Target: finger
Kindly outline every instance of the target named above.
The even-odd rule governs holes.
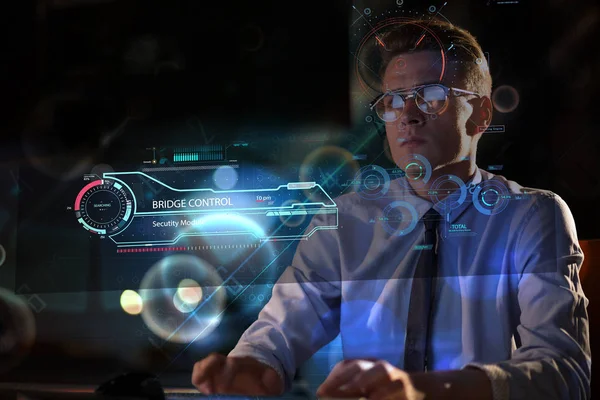
[[[336,396],[340,394],[340,387],[350,382],[358,374],[363,370],[370,367],[375,363],[365,360],[345,360],[336,365],[330,374],[319,388],[316,395],[323,396]]]
[[[342,390],[347,391],[354,391],[358,390],[361,394],[367,395],[377,389],[382,385],[387,385],[390,381],[389,371],[387,367],[388,364],[382,361],[375,363],[373,367],[358,374],[348,383],[339,388]]]
[[[267,367],[262,377],[262,383],[267,395],[282,395],[284,388],[284,383],[282,379],[278,373],[271,367]]]
[[[382,385],[368,395],[369,400],[409,400],[404,389],[404,384],[400,381],[392,381],[386,385]]]
[[[232,357],[228,357],[226,359],[219,378],[216,383],[217,389],[220,393],[232,392],[231,391],[234,383],[234,379],[240,369],[240,363],[238,359]]]
[[[256,360],[252,358],[242,357],[227,357],[226,361],[218,377],[216,386],[219,393],[227,394],[256,395],[265,395],[268,391],[268,387],[264,387],[262,380],[264,371],[268,368],[266,365],[261,364]]]
[[[225,356],[217,353],[211,353],[208,357],[196,363],[195,363],[192,375],[192,382],[201,392],[208,394],[214,393],[215,387],[214,382],[214,378],[217,373],[222,367],[225,361]]]
[[[269,394],[272,389],[263,383],[263,376],[267,369],[271,368],[250,357],[229,357],[221,374],[218,387],[219,393],[230,394],[253,396],[260,396]]]

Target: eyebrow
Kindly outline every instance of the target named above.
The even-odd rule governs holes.
[[[409,88],[396,88],[388,90],[386,92],[405,91],[415,87],[418,87],[433,84],[443,84],[437,80],[429,80],[431,81],[426,81],[417,85],[415,85]]]

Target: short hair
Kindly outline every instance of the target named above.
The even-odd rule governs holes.
[[[383,77],[389,62],[397,56],[402,54],[428,50],[438,51],[443,50],[446,58],[449,73],[457,72],[457,77],[462,85],[462,89],[469,90],[484,95],[491,96],[492,79],[487,61],[479,44],[474,36],[466,30],[444,20],[434,19],[417,19],[398,22],[379,36],[384,46],[378,46],[381,59],[380,77]]]

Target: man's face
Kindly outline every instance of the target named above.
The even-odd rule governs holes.
[[[469,155],[472,137],[467,134],[467,122],[473,110],[465,97],[453,98],[449,96],[447,108],[440,114],[435,116],[428,115],[419,110],[413,98],[407,100],[402,115],[395,121],[386,123],[386,131],[393,160],[401,168],[406,167],[404,160],[408,160],[410,154],[419,154],[425,157],[434,169],[462,160]],[[401,89],[408,89],[425,84],[441,83],[448,87],[461,86],[439,81],[442,65],[440,54],[432,51],[423,51],[419,52],[403,54],[393,59],[388,65],[383,78],[383,91]]]

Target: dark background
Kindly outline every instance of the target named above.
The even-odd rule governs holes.
[[[361,127],[350,127],[349,86],[349,24],[357,16],[348,0],[331,0],[324,2],[293,3],[270,1],[145,1],[125,0],[105,1],[41,0],[37,2],[14,2],[12,10],[3,10],[6,44],[2,53],[2,109],[4,117],[0,119],[2,159],[24,160],[24,148],[33,148],[36,155],[61,155],[62,161],[53,160],[51,168],[67,171],[78,157],[91,155],[95,163],[127,158],[124,147],[131,151],[148,145],[198,142],[213,134],[223,141],[234,140],[250,129],[279,138],[303,125],[331,125],[360,134]],[[599,61],[596,50],[600,12],[593,1],[521,1],[517,4],[502,4],[501,0],[453,1],[443,7],[442,14],[451,21],[470,30],[489,54],[494,86],[509,85],[517,90],[521,100],[516,110],[507,114],[496,112],[492,123],[507,126],[504,134],[490,134],[480,143],[478,166],[504,165],[499,173],[523,185],[552,190],[565,199],[574,214],[580,239],[598,238],[600,186],[599,178],[600,142],[594,117],[598,111]],[[62,102],[52,126],[35,121],[40,103],[59,96],[70,98]],[[373,15],[398,7],[394,1],[369,1],[353,3],[358,11],[370,6]],[[99,146],[107,132],[115,129],[128,114],[136,120],[106,146]],[[177,128],[191,116],[202,120],[202,135]],[[402,7],[427,14],[428,3],[406,0]]]
[[[192,1],[123,0],[107,1],[14,1],[2,12],[4,33],[0,79],[2,105],[0,158],[3,188],[0,198],[5,209],[15,210],[15,194],[28,188],[15,174],[19,165],[35,159],[50,173],[65,180],[82,159],[89,165],[139,162],[138,151],[152,145],[204,144],[209,137],[220,143],[249,137],[259,144],[252,156],[262,163],[271,143],[301,131],[300,127],[335,127],[358,139],[369,126],[352,126],[350,83],[349,24],[356,16],[350,2],[339,0],[305,2],[271,1]],[[492,0],[450,2],[442,9],[446,18],[472,32],[490,55],[490,65],[495,87],[505,84],[516,88],[521,99],[516,110],[506,114],[496,112],[492,124],[506,125],[506,134],[487,134],[480,143],[478,166],[503,165],[500,174],[523,185],[552,190],[565,200],[573,213],[580,239],[600,239],[600,180],[600,137],[597,126],[600,61],[596,49],[600,23],[600,7],[592,1],[538,0],[507,4]],[[9,228],[16,224],[16,212],[0,212],[0,243],[15,242]],[[56,364],[53,353],[43,349],[35,367],[41,376]],[[359,11],[369,6],[375,14],[397,6],[395,1],[354,2]],[[425,13],[430,3],[405,0],[403,7]],[[119,361],[95,361],[98,370],[113,370]],[[373,142],[365,152],[379,153],[380,142]],[[286,158],[267,160],[285,167]],[[122,130],[116,129],[129,116],[129,123]],[[7,254],[7,261],[14,261],[14,254]],[[61,106],[52,113],[53,103]]]

